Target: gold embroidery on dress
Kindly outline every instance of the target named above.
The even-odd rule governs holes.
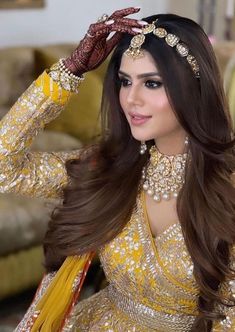
[[[131,219],[118,236],[100,250],[100,259],[110,286],[86,300],[79,302],[74,308],[71,316],[62,332],[82,331],[145,332],[178,332],[189,331],[197,314],[197,304],[198,290],[193,275],[193,266],[185,245],[180,225],[175,225],[154,240],[145,218],[140,193],[137,198],[136,205],[133,211]],[[64,164],[66,160],[78,157],[79,151],[75,151],[60,153],[30,152],[30,146],[32,141],[45,125],[60,114],[69,97],[67,93],[49,81],[45,72],[36,82],[32,84],[0,122],[0,163],[2,171],[0,175],[0,192],[19,192],[30,196],[53,197],[61,197],[62,188],[67,184],[68,180]],[[226,319],[213,325],[213,332],[226,332],[235,331],[235,308],[220,308],[226,315]],[[53,278],[54,274],[49,274],[44,280],[41,288],[28,312],[16,331],[27,330],[28,317],[34,313],[35,305]],[[223,284],[221,288],[222,292],[235,296],[235,283],[233,279]],[[235,249],[231,258],[234,266],[235,258]],[[148,315],[153,315],[151,320]]]
[[[142,201],[141,201],[143,193],[138,195],[137,202],[130,220],[118,236],[100,250],[100,258],[108,281],[110,285],[100,292],[88,299],[78,303],[73,312],[70,322],[73,331],[136,331],[143,332],[148,331],[181,332],[190,330],[197,314],[197,301],[198,291],[191,267],[192,263],[186,250],[182,233],[180,227],[175,227],[159,239],[159,243],[155,244],[145,219]],[[175,266],[172,270],[169,266]]]
[[[63,152],[30,152],[30,146],[33,140],[44,127],[46,123],[48,123],[59,115],[63,109],[68,97],[66,99],[66,92],[60,93],[59,89],[54,83],[52,91],[48,91],[48,95],[45,95],[45,83],[48,74],[44,73],[28,88],[11,109],[0,122],[0,164],[1,168],[0,183],[0,192],[4,193],[9,192],[19,193],[23,195],[56,198],[61,196],[63,187],[67,184],[68,180],[64,164],[66,160],[78,157],[79,153],[78,150]],[[56,91],[57,101],[54,101],[55,98],[54,93]]]

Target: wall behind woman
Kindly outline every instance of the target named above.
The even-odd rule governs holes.
[[[186,16],[195,20],[200,24],[199,15],[199,11],[200,3],[205,5],[202,9],[204,17],[203,23],[204,22],[203,26],[206,32],[209,33],[210,19],[210,14],[214,15],[213,31],[212,31],[218,40],[222,40],[225,38],[225,34],[226,20],[225,21],[226,14],[228,10],[233,17],[233,25],[235,28],[235,11],[231,12],[232,8],[228,4],[229,0],[220,1],[204,0],[203,1],[197,0],[168,0],[168,10],[177,14],[181,15]],[[233,38],[235,38],[234,29],[233,31]],[[215,3],[213,8],[212,3]],[[230,9],[227,8],[230,7]]]
[[[80,1],[72,0],[45,0],[46,4],[45,8],[40,9],[0,10],[0,48],[11,46],[40,45],[62,43],[75,43],[81,39],[88,27],[89,23],[96,21],[99,16],[103,13],[112,13],[114,10],[131,6],[142,6],[140,13],[136,14],[136,19],[156,13],[160,13],[173,12],[181,15],[186,16],[198,21],[198,12],[199,0],[127,0],[118,0],[120,1],[108,0],[97,1],[91,0]],[[216,1],[215,24],[215,33],[218,39],[223,39],[225,24],[224,18],[226,10],[227,1]],[[208,11],[206,11],[204,16],[208,16]]]
[[[165,12],[167,0],[119,0],[119,2],[107,0],[98,1],[90,0],[81,1],[71,0],[45,0],[46,4],[45,8],[39,9],[0,10],[0,48],[11,46],[40,45],[62,43],[69,43],[78,42],[83,36],[91,22],[95,22],[99,16],[105,13],[111,14],[114,10],[132,6],[142,6],[141,12],[134,17],[138,18],[149,15],[154,13]]]

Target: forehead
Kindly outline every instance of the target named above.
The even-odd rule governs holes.
[[[131,57],[124,54],[123,55],[121,60],[120,69],[122,71],[131,74],[137,74],[147,72],[152,72],[157,70],[157,65],[155,61],[149,52],[145,51],[143,52],[145,56],[135,59]]]

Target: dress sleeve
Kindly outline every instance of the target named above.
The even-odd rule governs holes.
[[[43,130],[44,126],[59,115],[70,98],[71,93],[63,89],[53,81],[51,77],[45,71],[23,94],[0,122],[0,165],[1,169],[0,178],[0,193],[12,192],[34,197],[55,198],[61,197],[62,193],[62,189],[68,182],[68,178],[65,167],[65,161],[69,159],[78,158],[79,150],[61,153],[55,152],[31,152],[30,147],[32,142],[39,132]]]

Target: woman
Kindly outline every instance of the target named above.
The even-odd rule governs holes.
[[[232,183],[232,175],[235,169],[234,142],[231,123],[214,54],[206,35],[198,25],[189,19],[169,14],[152,16],[139,21],[124,17],[140,9],[128,8],[103,18],[100,22],[91,26],[86,36],[72,55],[54,66],[34,83],[1,122],[1,163],[5,172],[2,176],[1,190],[48,197],[62,195],[64,203],[54,211],[44,243],[46,273],[31,306],[16,331],[234,331],[235,327],[233,252],[235,236],[234,218],[235,206],[235,190]],[[82,151],[65,154],[35,154],[26,151],[34,136],[45,123],[57,116],[85,73],[99,65],[116,45],[106,75],[101,109],[102,131],[100,142]],[[78,295],[94,251],[98,251],[109,285],[91,298],[78,302]],[[111,31],[117,31],[111,39],[106,39]]]

